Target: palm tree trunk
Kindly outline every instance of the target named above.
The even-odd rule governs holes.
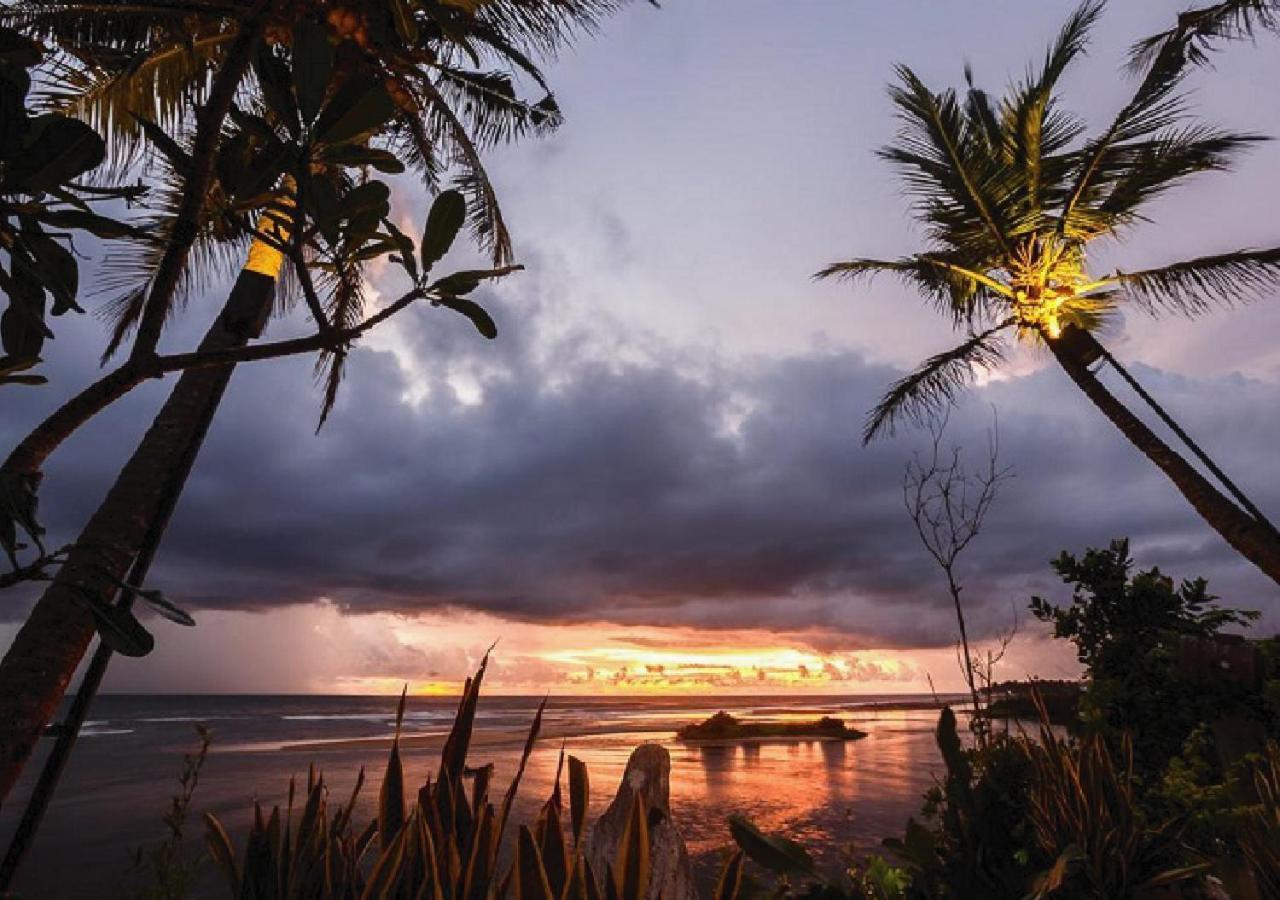
[[[1169,478],[1196,510],[1229,544],[1274,581],[1280,584],[1280,537],[1221,493],[1208,479],[1170,447],[1108,390],[1089,368],[1089,361],[1102,355],[1092,335],[1074,328],[1068,328],[1061,339],[1046,341],[1052,353],[1071,379],[1112,423]]]
[[[192,451],[192,437],[203,429],[234,369],[234,364],[184,371],[152,425],[75,544],[59,572],[35,606],[0,665],[0,804],[7,797],[46,726],[54,717],[69,682],[95,634],[94,621],[82,598],[86,593],[109,605],[147,536],[148,530],[174,491],[181,491],[186,478],[174,478]],[[259,334],[271,307],[274,278],[246,269],[239,278],[224,307],[199,346],[201,351],[241,347]]]

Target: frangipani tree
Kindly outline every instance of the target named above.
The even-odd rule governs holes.
[[[898,168],[927,238],[929,249],[897,260],[855,259],[827,266],[818,277],[861,278],[887,272],[918,288],[965,338],[958,346],[933,356],[891,388],[867,419],[864,438],[871,440],[906,419],[926,419],[951,402],[979,371],[1000,365],[1012,340],[1048,349],[1071,378],[1132,443],[1165,472],[1203,517],[1234,547],[1280,584],[1280,536],[1246,499],[1242,509],[1171,448],[1108,391],[1090,367],[1101,358],[1115,362],[1093,335],[1117,309],[1128,305],[1154,316],[1171,313],[1192,316],[1257,299],[1280,287],[1280,247],[1213,254],[1147,270],[1099,272],[1090,268],[1087,251],[1093,243],[1117,238],[1142,221],[1149,203],[1195,174],[1224,169],[1260,136],[1222,130],[1194,119],[1178,89],[1190,65],[1186,42],[1168,41],[1155,51],[1133,96],[1104,130],[1090,136],[1082,122],[1059,106],[1055,91],[1060,76],[1081,54],[1105,3],[1089,0],[1070,17],[1039,68],[997,101],[976,86],[967,71],[968,90],[933,92],[905,65],[890,93],[903,124],[897,139],[880,154]]]

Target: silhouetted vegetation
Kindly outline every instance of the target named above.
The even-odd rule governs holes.
[[[1063,726],[1074,723],[1078,716],[1083,685],[1080,681],[1034,679],[1026,681],[1011,681],[995,683],[985,688],[987,714],[992,720],[1006,719],[1037,720],[1043,711],[1051,724]]]
[[[709,741],[731,741],[774,738],[778,739],[811,738],[834,740],[853,740],[865,737],[865,733],[849,726],[841,719],[828,716],[809,721],[772,722],[766,721],[744,721],[724,711],[719,711],[704,721],[683,727],[676,733],[679,739],[686,742]]]

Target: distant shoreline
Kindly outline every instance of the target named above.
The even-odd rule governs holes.
[[[232,750],[243,752],[320,752],[389,747],[394,739],[392,734],[365,737],[276,743],[223,748],[224,752]],[[565,727],[543,727],[539,737],[539,742],[564,740],[609,734],[668,735],[674,739],[677,731],[668,725],[629,725],[624,728],[614,725],[588,725]],[[951,697],[934,700],[876,701],[841,711],[851,718],[863,713],[873,713],[941,709]],[[493,748],[523,744],[528,735],[528,728],[491,728],[486,731],[478,731],[473,738],[471,746]],[[691,741],[691,746],[699,746],[770,742],[798,742],[847,740],[824,735],[741,738]],[[438,733],[400,735],[401,748],[428,751],[442,749],[447,736],[443,730]],[[766,717],[765,707],[755,709],[756,713]],[[786,710],[793,713],[807,710]]]

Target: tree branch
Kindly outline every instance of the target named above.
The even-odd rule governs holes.
[[[46,460],[67,438],[92,417],[144,381],[173,372],[269,359],[339,347],[350,343],[426,295],[423,289],[415,288],[352,328],[340,330],[323,330],[309,336],[246,346],[230,350],[197,352],[153,357],[147,362],[128,362],[79,393],[48,417],[19,443],[0,467],[0,471],[34,474],[40,470]]]

